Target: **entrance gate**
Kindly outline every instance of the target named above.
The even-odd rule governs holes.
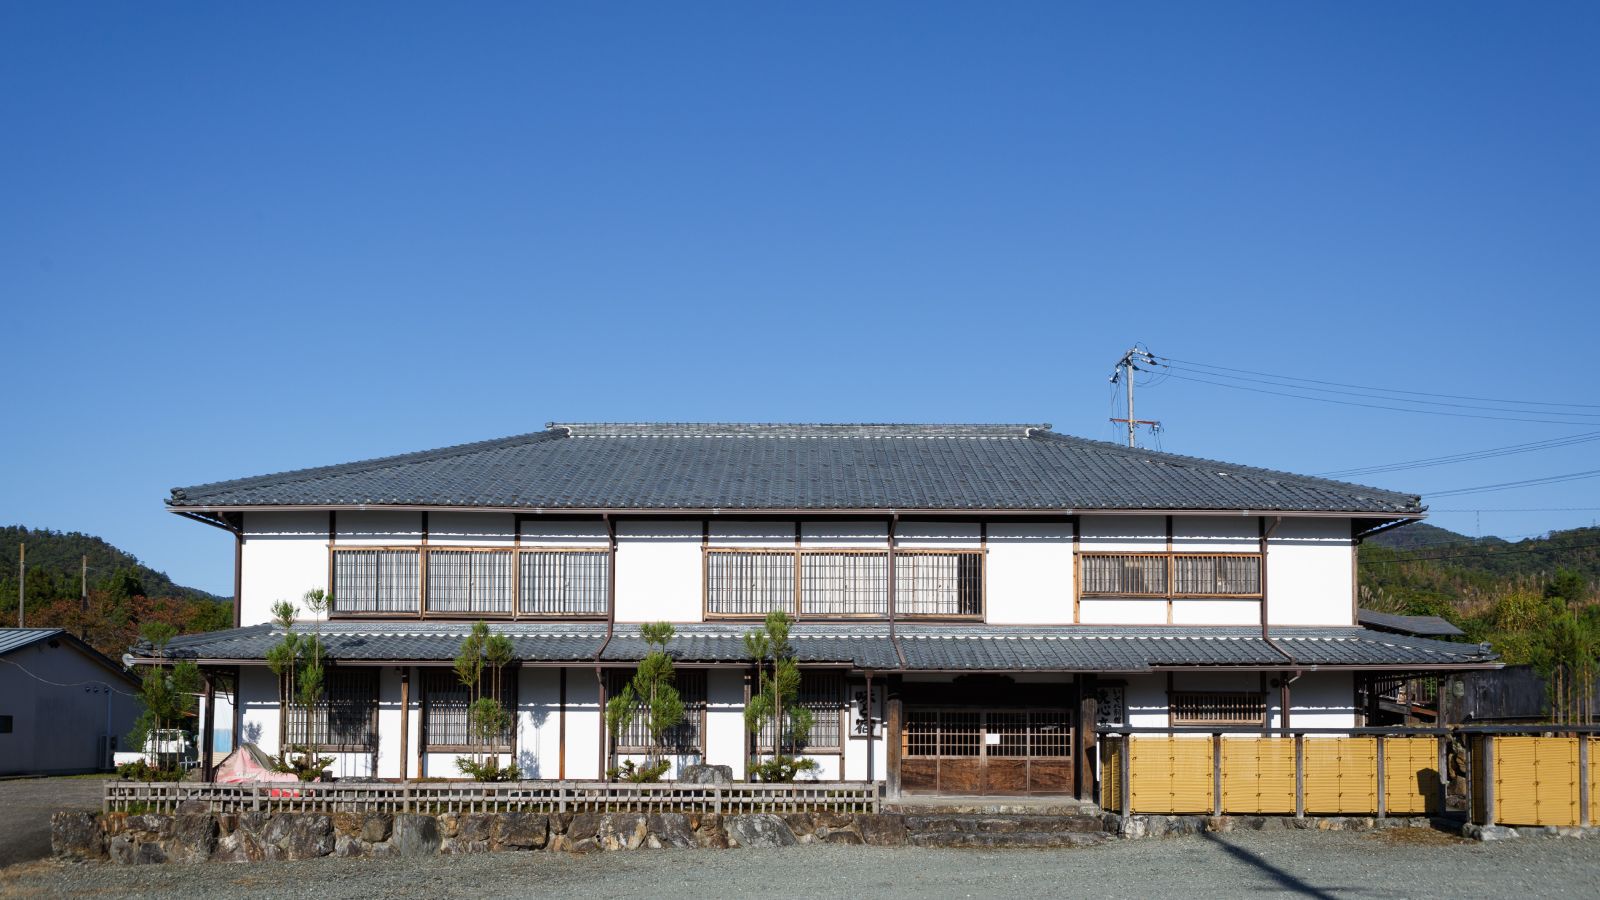
[[[901,781],[904,792],[974,795],[1070,794],[1073,790],[1073,748],[1071,711],[1059,708],[990,710],[965,708],[910,707],[906,709],[902,741]]]

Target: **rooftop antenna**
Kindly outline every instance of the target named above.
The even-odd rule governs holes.
[[[1142,371],[1137,364],[1142,363],[1152,366],[1157,365],[1157,359],[1147,350],[1136,346],[1129,349],[1115,365],[1109,381],[1113,384],[1123,381],[1126,390],[1127,418],[1110,418],[1113,423],[1126,423],[1128,447],[1136,449],[1136,431],[1138,425],[1150,425],[1153,432],[1159,430],[1161,426],[1159,420],[1144,420],[1135,418],[1134,371]]]

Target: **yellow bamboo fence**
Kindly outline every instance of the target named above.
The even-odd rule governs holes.
[[[1319,735],[1270,736],[1203,734],[1110,734],[1104,741],[1102,803],[1107,810],[1129,814],[1350,815],[1400,816],[1430,814],[1438,809],[1442,793],[1438,773],[1442,738],[1435,736]]]
[[[1474,791],[1473,818],[1483,824],[1567,827],[1594,824],[1600,811],[1593,787],[1596,776],[1596,738],[1588,736],[1481,735],[1473,743],[1473,779],[1483,789]]]

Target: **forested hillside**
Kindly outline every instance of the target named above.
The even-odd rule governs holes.
[[[1468,640],[1488,641],[1508,664],[1533,664],[1546,678],[1551,690],[1552,711],[1557,721],[1585,721],[1600,668],[1600,528],[1580,528],[1515,542],[1493,538],[1477,540],[1428,526],[1407,526],[1369,541],[1360,548],[1360,606],[1381,611],[1442,616],[1466,630]]]
[[[15,626],[18,620],[18,544],[26,543],[26,625],[66,627],[112,658],[119,658],[137,639],[141,625],[150,622],[168,623],[187,634],[232,626],[231,603],[206,592],[177,585],[164,573],[145,566],[138,559],[99,538],[76,532],[65,533],[19,526],[0,527],[0,625]],[[87,604],[82,597],[82,564],[87,556]]]

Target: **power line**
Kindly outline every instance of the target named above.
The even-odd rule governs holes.
[[[1423,458],[1382,465],[1376,465],[1319,473],[1320,477],[1350,477],[1452,464],[1557,448],[1600,440],[1600,430],[1534,442],[1498,447],[1428,458]]]
[[[1170,377],[1181,380],[1252,392],[1341,405],[1439,416],[1501,421],[1565,425],[1581,425],[1589,423],[1560,420],[1498,416],[1451,412],[1420,408],[1397,407],[1297,394],[1210,380],[1172,373]]]
[[[1600,409],[1600,404],[1571,403],[1548,401],[1535,401],[1493,398],[1405,390],[1344,383],[1282,375],[1251,370],[1226,367],[1170,357],[1160,357],[1164,361],[1230,372],[1236,372],[1276,379],[1400,394],[1521,405],[1549,406]]]
[[[1490,512],[1494,513],[1511,512],[1519,513],[1532,512],[1571,511],[1600,511],[1600,507],[1544,507],[1542,508],[1487,508],[1479,509],[1457,508],[1430,508],[1429,513],[1441,513]]]
[[[1426,492],[1423,496],[1432,497],[1453,496],[1510,489],[1514,488],[1558,483],[1600,477],[1600,469],[1559,475],[1472,487],[1430,492]]]

